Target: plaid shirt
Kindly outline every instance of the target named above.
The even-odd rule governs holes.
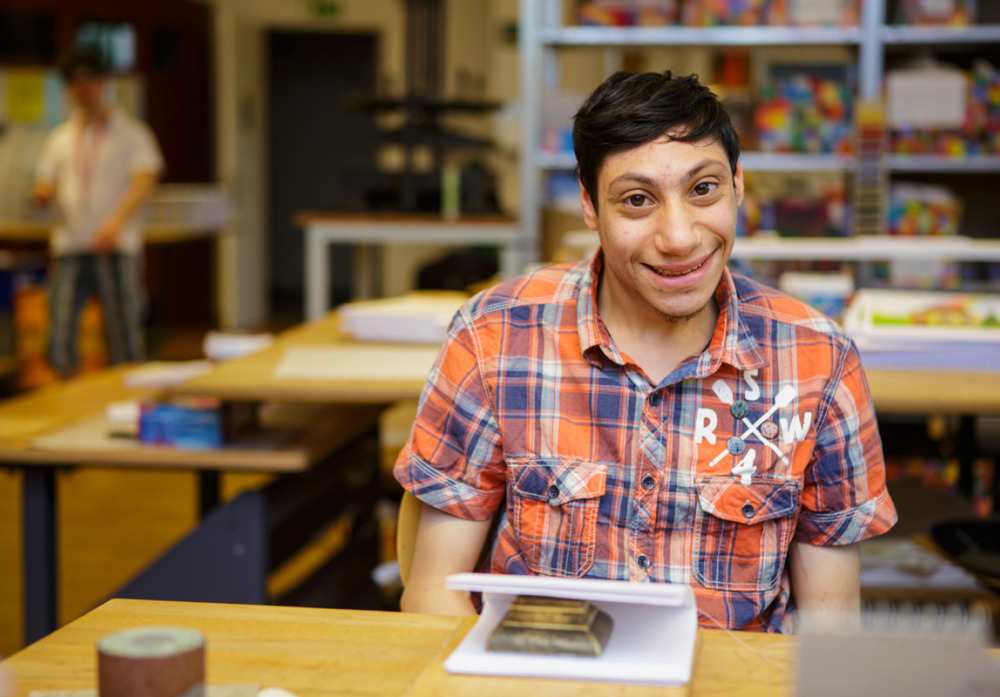
[[[791,298],[726,271],[716,295],[721,314],[707,350],[681,364],[657,386],[616,347],[595,309],[602,258],[600,251],[590,263],[549,267],[484,291],[461,308],[426,385],[411,436],[396,465],[395,474],[404,487],[427,504],[464,519],[485,520],[500,511],[488,565],[492,572],[677,583],[693,586],[700,609],[729,628],[788,631],[792,608],[787,553],[791,541],[820,545],[846,545],[887,531],[897,518],[886,488],[880,440],[858,351],[835,323]]]

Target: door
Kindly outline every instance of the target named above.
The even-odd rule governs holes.
[[[272,312],[277,321],[298,322],[303,318],[303,232],[292,224],[296,213],[303,210],[359,210],[365,206],[365,184],[374,176],[378,134],[372,112],[350,107],[349,101],[375,95],[377,79],[377,36],[373,33],[326,33],[282,30],[269,32],[269,145],[268,162],[270,203],[269,254]],[[350,297],[350,255],[336,254],[331,259],[338,287],[330,289],[332,305]]]

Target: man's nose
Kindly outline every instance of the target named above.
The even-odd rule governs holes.
[[[685,257],[696,249],[698,241],[695,219],[683,204],[676,202],[671,202],[661,208],[658,215],[657,226],[654,244],[657,250],[666,256]]]

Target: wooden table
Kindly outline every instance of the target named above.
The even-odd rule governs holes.
[[[388,405],[403,399],[418,398],[426,379],[426,374],[415,374],[405,379],[344,378],[340,379],[280,379],[275,377],[275,371],[287,351],[299,347],[329,347],[352,342],[340,329],[336,313],[329,313],[318,319],[308,322],[281,333],[270,347],[248,356],[223,363],[208,373],[187,380],[175,388],[175,394],[209,396],[230,400],[266,401],[273,400],[304,402],[372,404]],[[406,351],[409,347],[395,346],[399,351]]]
[[[105,604],[0,663],[0,670],[11,683],[4,695],[26,697],[31,690],[96,689],[96,644],[99,638],[116,630],[145,625],[178,625],[198,629],[207,636],[207,684],[281,687],[300,697],[330,697],[348,695],[359,697],[436,697],[440,695],[486,697],[532,694],[538,697],[585,697],[589,695],[614,695],[618,697],[664,697],[668,695],[770,697],[792,694],[796,639],[782,636],[701,630],[692,681],[687,687],[672,689],[572,681],[449,675],[441,664],[471,625],[474,619],[428,615],[287,607],[118,600]]]
[[[495,246],[500,248],[500,273],[508,279],[522,272],[531,255],[530,247],[516,218],[498,215],[463,216],[452,219],[426,214],[374,214],[326,213],[305,211],[296,216],[295,224],[305,230],[304,258],[306,303],[305,318],[317,319],[329,310],[328,296],[333,280],[329,259],[329,246],[336,243],[356,244],[361,250],[372,245],[438,244],[463,247],[479,245]],[[372,289],[363,258],[355,267],[359,272],[358,297],[371,297]]]
[[[220,450],[190,450],[144,445],[136,441],[95,437],[94,429],[104,430],[103,414],[107,404],[115,401],[153,397],[162,390],[129,388],[123,381],[129,366],[121,366],[36,390],[0,403],[0,463],[22,468],[24,610],[26,643],[37,639],[57,627],[57,507],[55,474],[59,467],[90,466],[161,468],[198,471],[201,475],[202,512],[218,503],[218,472],[229,470],[277,473],[303,471],[320,458],[345,444],[374,424],[379,410],[371,406],[344,405],[327,407],[308,427],[286,436],[275,448],[241,447],[239,440]]]
[[[867,368],[865,372],[877,413],[935,414],[1000,415],[1000,372],[984,370],[971,371],[949,370]]]

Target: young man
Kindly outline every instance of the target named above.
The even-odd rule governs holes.
[[[76,341],[80,315],[88,296],[97,294],[102,304],[111,362],[138,361],[144,357],[141,316],[140,260],[142,244],[139,213],[155,186],[164,163],[154,135],[145,124],[105,102],[107,74],[102,61],[93,53],[75,52],[62,61],[61,70],[74,111],[68,120],[54,129],[45,142],[36,170],[33,198],[39,204],[56,203],[58,222],[49,240],[52,257],[49,292],[50,322],[48,346],[49,361],[56,372],[66,378],[77,371]]]
[[[726,270],[744,189],[737,137],[719,100],[695,78],[666,74],[614,74],[591,95],[575,116],[574,137],[585,222],[600,235],[601,248],[589,262],[547,268],[489,289],[467,303],[458,314],[422,396],[418,417],[394,474],[424,504],[403,610],[446,613],[475,612],[470,596],[443,588],[445,575],[473,569],[486,543],[486,568],[494,572],[689,584],[694,589],[704,625],[787,632],[794,606],[821,614],[857,611],[860,602],[858,541],[888,531],[896,517],[886,490],[880,440],[857,350],[836,324],[801,303]]]

